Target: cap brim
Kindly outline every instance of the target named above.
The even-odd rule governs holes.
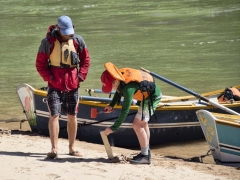
[[[70,28],[66,29],[60,29],[60,30],[63,35],[67,35],[74,34],[74,29],[73,28]]]

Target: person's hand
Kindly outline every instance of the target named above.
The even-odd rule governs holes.
[[[53,78],[53,77],[52,75],[48,81],[50,84],[52,82]]]
[[[84,81],[82,77],[83,76],[78,75],[79,81],[82,82]]]
[[[107,136],[112,133],[114,132],[108,127],[108,129],[107,127],[104,131],[105,135],[107,135]]]
[[[104,108],[104,113],[111,113],[113,110],[114,109],[110,106],[108,106]]]

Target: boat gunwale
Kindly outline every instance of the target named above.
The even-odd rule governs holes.
[[[215,119],[216,123],[225,125],[232,126],[239,128],[240,128],[240,122],[231,121],[227,120],[216,119],[216,121]]]
[[[194,104],[197,102],[190,102],[187,104],[186,105],[187,101],[190,99],[196,99],[197,101],[196,97],[192,96],[178,96],[180,97],[175,97],[168,99],[170,100],[162,99],[164,100],[160,102],[159,105],[156,110],[198,110],[203,108],[204,106],[204,109],[211,109],[215,108],[215,107],[209,104],[198,105]],[[95,106],[104,107],[108,104],[110,104],[108,102],[104,102],[87,100],[80,99],[79,102],[79,104],[83,104],[91,106],[93,105]],[[33,88],[33,90],[34,94],[47,97],[47,91],[42,90]],[[213,96],[224,91],[225,90],[218,90],[214,91],[202,94],[203,95],[207,97]],[[223,105],[227,107],[234,107],[240,105],[240,101],[237,101],[231,104],[229,103],[220,103]],[[130,110],[137,110],[138,106],[134,105],[131,105]],[[117,105],[113,107],[116,109],[121,109],[122,107],[121,105]],[[176,101],[182,100],[178,104],[174,104],[175,100]],[[240,87],[240,85],[236,86],[233,87]],[[165,101],[170,103],[164,103]],[[186,104],[181,104],[180,105],[181,102]]]

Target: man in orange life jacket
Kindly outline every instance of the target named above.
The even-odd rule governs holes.
[[[102,85],[103,83],[102,90],[103,92],[108,93],[112,90],[116,90],[112,101],[104,110],[109,113],[111,112],[114,106],[123,95],[124,99],[121,112],[116,122],[112,126],[105,129],[105,134],[108,135],[113,132],[117,130],[124,121],[129,111],[131,105],[132,99],[137,99],[135,100],[141,101],[138,111],[133,121],[133,128],[137,136],[140,145],[141,151],[138,155],[133,157],[133,159],[129,162],[136,164],[150,164],[151,162],[150,151],[149,146],[150,136],[150,132],[148,124],[151,114],[152,116],[159,103],[161,98],[161,92],[158,86],[155,85],[153,78],[151,75],[143,71],[130,68],[123,68],[118,70],[116,66],[110,62],[105,64],[106,70],[102,73],[101,77]],[[141,89],[149,89],[146,87],[150,87],[151,93],[147,92]],[[151,104],[149,109],[149,103]],[[144,84],[146,85],[144,88]]]
[[[80,81],[81,83],[86,79],[90,65],[90,59],[87,47],[82,37],[74,33],[74,27],[69,16],[59,16],[57,25],[52,25],[48,28],[47,37],[43,39],[39,48],[36,60],[36,67],[38,72],[43,79],[43,80],[48,82],[47,103],[50,114],[48,127],[50,136],[51,144],[52,145],[51,150],[47,155],[48,158],[57,158],[58,144],[59,122],[59,117],[62,113],[66,113],[68,118],[67,131],[68,129],[69,150],[69,154],[75,156],[82,156],[79,152],[75,150],[74,144],[75,142],[77,131],[77,125],[76,116],[78,112],[79,90]]]

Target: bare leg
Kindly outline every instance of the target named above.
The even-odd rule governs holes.
[[[48,124],[50,137],[52,148],[53,151],[56,152],[58,151],[58,143],[59,127],[59,116],[50,116]]]
[[[77,131],[77,123],[76,116],[70,115],[68,115],[68,119],[67,128],[68,133],[69,147],[69,152],[71,152],[75,151],[75,142]]]
[[[144,128],[147,135],[148,143],[147,145],[149,145],[150,139],[150,132],[149,127],[147,122],[146,125]]]
[[[141,148],[143,148],[149,145],[149,141],[150,135],[148,127],[148,123],[140,120],[141,119],[135,118],[133,122],[133,128],[138,138],[140,145]]]

